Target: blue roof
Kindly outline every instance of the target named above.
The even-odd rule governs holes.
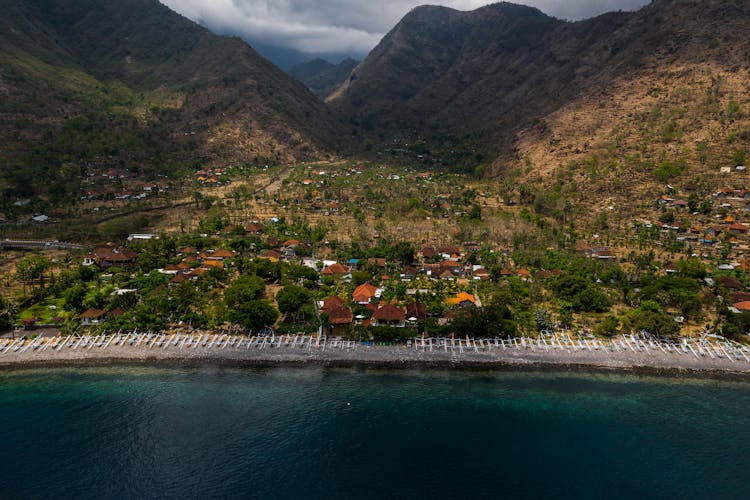
[[[350,259],[349,262],[349,264],[357,264],[359,261],[359,259]]]

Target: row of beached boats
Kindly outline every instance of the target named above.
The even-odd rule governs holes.
[[[356,350],[360,344],[355,341],[338,338],[330,339],[324,335],[278,335],[269,331],[262,332],[257,335],[240,335],[228,333],[193,332],[189,333],[144,332],[134,331],[124,332],[111,333],[104,332],[98,335],[80,335],[9,339],[0,339],[0,354],[33,352],[60,351],[68,349],[73,351],[125,347],[141,349],[217,350],[234,349],[263,349],[284,348],[313,350],[324,349]]]
[[[424,352],[432,352],[439,350],[457,352],[461,353],[500,350],[513,350],[577,352],[605,352],[610,353],[621,352],[640,353],[648,355],[657,353],[694,356],[698,358],[726,359],[733,362],[742,361],[750,363],[750,348],[741,344],[713,334],[705,334],[697,338],[683,338],[679,340],[658,337],[645,332],[637,334],[628,334],[607,340],[598,339],[588,335],[580,335],[574,338],[567,332],[556,332],[543,331],[538,338],[524,337],[482,339],[447,337],[427,338],[423,337],[407,342],[408,346]]]
[[[679,340],[656,337],[645,332],[624,335],[608,340],[597,339],[589,335],[577,335],[575,339],[569,332],[555,332],[543,331],[539,337],[490,338],[422,337],[410,340],[399,346],[425,352],[442,351],[456,353],[488,352],[502,350],[559,352],[624,353],[650,355],[659,353],[700,358],[725,359],[734,362],[750,362],[750,348],[717,335],[706,334],[696,338],[683,338]],[[264,349],[323,350],[329,349],[350,351],[362,348],[378,348],[377,344],[321,335],[276,335],[273,330],[267,329],[256,334],[219,333],[202,331],[174,332],[132,331],[100,334],[8,339],[0,339],[0,354],[73,350],[104,350],[112,348],[197,350],[208,351],[232,349]]]

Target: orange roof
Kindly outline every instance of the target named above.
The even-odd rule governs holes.
[[[210,257],[219,258],[231,258],[235,256],[235,252],[229,250],[223,249],[219,249],[210,254]]]
[[[364,283],[356,288],[354,292],[353,291],[353,296],[365,296],[369,299],[375,296],[377,291],[377,287],[369,283]]]
[[[476,300],[473,295],[466,292],[460,292],[455,297],[446,299],[446,303],[452,305],[458,305],[462,303],[467,301],[473,303],[471,304],[476,304]]]
[[[741,311],[750,312],[750,301],[743,301],[745,302],[741,302],[734,304],[735,305],[733,306]]]
[[[224,268],[224,265],[222,261],[211,260],[207,260],[202,264],[206,267],[220,268]]]
[[[345,274],[350,270],[346,266],[336,263],[325,267],[322,271],[322,275],[328,275]]]
[[[730,228],[729,229],[733,231],[737,231],[744,232],[748,231],[748,227],[741,223],[737,222],[728,227]]]

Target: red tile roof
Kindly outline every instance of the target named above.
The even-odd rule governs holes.
[[[353,314],[351,310],[347,308],[343,307],[336,307],[332,309],[327,311],[326,311],[329,317],[329,321],[332,325],[336,325],[351,324],[353,320]]]
[[[404,310],[400,308],[393,305],[385,305],[377,310],[373,315],[373,319],[380,321],[404,321],[406,318]]]

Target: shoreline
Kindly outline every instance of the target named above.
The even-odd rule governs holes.
[[[501,348],[479,341],[459,349],[454,346],[445,346],[429,351],[426,345],[373,346],[338,340],[321,340],[314,337],[305,337],[298,343],[297,336],[269,343],[266,338],[237,337],[230,342],[229,337],[222,339],[219,335],[207,336],[202,344],[198,336],[171,337],[143,334],[139,336],[130,334],[105,337],[57,338],[30,340],[17,350],[0,346],[0,370],[15,370],[51,368],[118,366],[194,367],[207,366],[245,367],[308,366],[335,368],[406,370],[446,370],[483,372],[498,371],[564,371],[586,373],[608,373],[619,372],[656,376],[750,380],[750,363],[742,352],[721,356],[686,349],[669,351],[650,348],[643,342],[638,349],[611,350],[603,345],[598,349],[579,348],[573,343],[541,349],[530,344],[510,344]]]

